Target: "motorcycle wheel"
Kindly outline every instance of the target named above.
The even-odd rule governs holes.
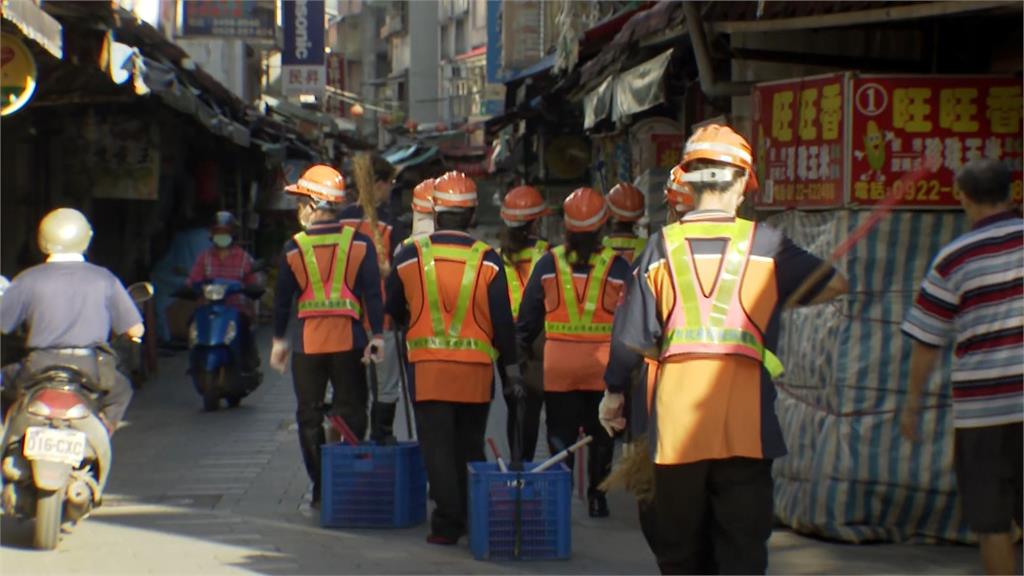
[[[218,410],[220,397],[216,377],[213,373],[206,371],[201,371],[198,376],[199,382],[199,387],[202,392],[203,410],[209,412]]]
[[[54,492],[40,493],[37,499],[33,544],[35,548],[43,550],[52,550],[56,548],[59,540],[63,502],[63,492],[59,490]]]

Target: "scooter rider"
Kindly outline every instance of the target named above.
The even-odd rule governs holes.
[[[132,395],[131,383],[116,369],[117,359],[106,342],[112,330],[138,340],[145,332],[138,309],[121,283],[109,270],[86,262],[84,256],[93,234],[90,224],[83,214],[74,209],[59,208],[46,215],[39,224],[38,243],[41,251],[48,255],[46,263],[29,268],[16,276],[3,295],[0,326],[4,334],[10,334],[24,323],[28,329],[27,348],[29,352],[24,361],[3,367],[4,381],[14,381],[12,388],[4,393],[15,394],[31,376],[51,365],[68,365],[76,367],[89,377],[103,394],[100,404],[100,418],[112,434],[126,411]]]
[[[237,225],[235,218],[230,212],[222,211],[216,213],[214,225],[210,229],[213,246],[202,252],[197,258],[187,280],[189,286],[196,288],[204,281],[213,280],[236,281],[244,285],[253,285],[262,284],[261,274],[253,271],[254,259],[234,241]],[[254,372],[260,365],[259,354],[252,331],[253,307],[245,296],[238,294],[229,297],[226,303],[239,311],[239,331],[243,353],[242,364],[244,372]]]
[[[293,383],[297,402],[296,414],[300,445],[306,468],[313,485],[312,503],[318,507],[320,499],[320,446],[325,443],[322,408],[328,380],[333,388],[332,413],[341,416],[360,441],[366,433],[368,392],[363,357],[368,356],[377,362],[381,361],[383,313],[380,273],[374,244],[367,236],[339,223],[339,212],[348,201],[344,178],[337,170],[325,165],[315,165],[307,170],[295,184],[287,187],[285,191],[298,197],[298,218],[304,229],[285,244],[276,286],[274,310],[274,336],[270,362],[271,367],[284,373],[291,349],[286,337],[293,299],[297,297],[298,318],[301,324],[295,350],[291,355]],[[373,337],[369,340],[361,320],[364,315],[368,318]]]

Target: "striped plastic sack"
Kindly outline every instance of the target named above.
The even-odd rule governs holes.
[[[850,280],[851,294],[831,303],[791,311],[784,314],[778,352],[788,370],[778,383],[777,409],[790,455],[775,462],[776,513],[785,524],[800,532],[852,542],[883,541],[945,541],[970,542],[972,538],[960,514],[953,468],[953,436],[948,357],[929,383],[924,401],[922,442],[915,444],[901,438],[898,418],[907,390],[911,341],[900,332],[900,324],[935,254],[968,227],[962,214],[951,212],[896,212],[884,219],[836,265]],[[769,221],[800,245],[824,258],[871,214],[864,211],[792,212],[777,215]]]

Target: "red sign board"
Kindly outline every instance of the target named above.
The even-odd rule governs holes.
[[[753,92],[756,169],[762,189],[754,203],[761,208],[824,208],[841,206],[844,201],[844,102],[847,83],[845,74],[829,75],[757,85]]]
[[[876,205],[891,195],[896,197],[897,207],[928,208],[960,207],[953,184],[955,175],[968,160],[983,157],[1003,159],[1013,172],[1013,193],[1016,200],[1021,201],[1022,161],[1022,91],[1020,81],[1012,78],[927,76],[860,76],[852,78],[850,91],[852,111],[850,171],[850,202],[859,205]],[[904,174],[919,171],[924,175],[920,178],[899,180]]]

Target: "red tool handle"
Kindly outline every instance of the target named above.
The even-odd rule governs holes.
[[[358,445],[359,441],[344,420],[339,415],[328,415],[328,420],[335,429],[342,437],[343,442],[352,445]]]

